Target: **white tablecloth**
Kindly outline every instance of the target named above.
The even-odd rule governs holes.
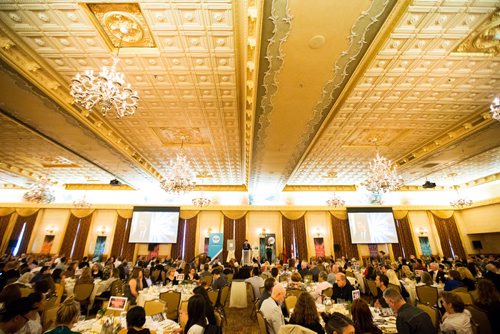
[[[139,295],[136,301],[137,305],[141,306],[143,307],[146,301],[154,300],[158,300],[160,293],[166,292],[170,290],[175,290],[173,291],[181,292],[181,302],[186,301],[194,294],[192,292],[194,288],[190,285],[186,286],[161,287],[154,286],[143,290],[139,292]]]
[[[247,306],[247,298],[246,283],[243,281],[234,281],[234,279],[231,285],[231,291],[230,296],[229,307],[242,308],[246,308]]]
[[[71,330],[79,332],[83,334],[100,333],[105,320],[105,317],[100,319],[93,319],[77,322]],[[167,319],[160,322],[156,322],[151,319],[151,317],[147,316],[145,325],[143,327],[156,331],[158,333],[170,333],[172,330],[180,327],[179,324],[171,320]],[[126,328],[126,321],[125,317],[115,317],[114,320],[115,328],[119,323],[122,328]]]

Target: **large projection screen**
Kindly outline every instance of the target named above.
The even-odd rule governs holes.
[[[131,225],[131,230],[129,240],[132,243],[177,243],[177,236],[179,220],[179,207],[134,207]]]
[[[390,243],[398,243],[398,239],[393,215],[392,208],[347,208],[349,225],[351,236],[351,242],[354,244],[367,244]]]

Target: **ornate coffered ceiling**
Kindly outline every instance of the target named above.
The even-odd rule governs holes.
[[[489,118],[488,107],[494,95],[500,93],[499,18],[498,0],[419,0],[303,1],[253,0],[182,0],[109,3],[47,0],[42,2],[14,0],[0,3],[0,183],[4,188],[23,187],[43,174],[69,189],[84,188],[86,184],[108,183],[114,176],[137,190],[159,185],[170,161],[182,145],[205,189],[262,192],[337,189],[351,191],[365,179],[369,161],[376,155],[370,138],[378,138],[380,152],[396,163],[411,190],[429,178],[442,186],[496,180],[500,169],[500,123]],[[136,115],[121,119],[107,118],[77,108],[69,94],[69,82],[77,72],[109,66],[120,42],[119,26],[126,23],[133,36],[122,41],[119,69],[141,98]],[[455,181],[443,176],[456,172]]]

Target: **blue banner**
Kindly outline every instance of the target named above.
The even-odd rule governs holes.
[[[208,256],[212,259],[216,258],[218,256],[222,253],[223,247],[223,233],[210,233],[209,240],[208,252]]]

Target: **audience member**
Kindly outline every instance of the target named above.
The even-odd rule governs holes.
[[[442,322],[440,328],[442,332],[448,332],[453,331],[457,334],[472,334],[471,320],[471,316],[468,310],[465,310],[465,306],[460,296],[452,292],[445,292],[441,295],[444,301],[444,307],[446,311],[442,318]]]
[[[259,276],[259,268],[257,267],[253,267],[251,273],[251,277],[250,277],[245,280],[246,283],[250,283],[254,292],[254,295],[256,299],[260,299],[260,288],[264,286],[264,279]]]
[[[86,267],[83,267],[80,277],[77,279],[75,285],[82,284],[93,284],[94,282],[94,280],[91,274],[91,271],[89,267],[88,266],[84,266]]]
[[[347,317],[340,313],[335,312],[332,314],[322,313],[321,315],[325,323],[325,330],[326,334],[355,334],[355,329],[353,321]]]
[[[300,294],[294,307],[289,323],[299,325],[307,328],[319,334],[324,334],[325,332],[320,322],[320,321],[315,301],[309,293],[305,292]],[[325,272],[325,279],[327,276]]]
[[[459,287],[463,287],[464,285],[461,280],[461,277],[459,272],[455,270],[449,270],[448,272],[449,280],[445,283],[444,290],[445,291],[450,291],[454,289]]]
[[[32,302],[28,297],[22,297],[12,302],[0,304],[0,333],[5,334],[13,334],[20,330],[29,320],[27,316],[32,311],[33,307]]]
[[[194,295],[189,298],[188,305],[188,319],[184,331],[187,334],[203,334],[207,326],[206,307],[206,303],[205,298],[201,295]]]
[[[323,291],[329,288],[333,288],[333,287],[327,280],[328,275],[325,271],[321,271],[318,275],[318,277],[319,283],[317,284],[315,289],[312,293],[312,297],[314,298],[317,303],[322,303],[323,299]]]
[[[132,270],[132,274],[127,284],[125,284],[124,289],[124,296],[128,298],[130,305],[136,305],[136,300],[139,295],[139,291],[143,288],[142,284],[142,280],[143,276],[142,268],[136,267]]]
[[[391,288],[387,288],[382,295],[389,306],[397,315],[396,322],[397,332],[400,334],[424,334],[437,333],[428,314],[416,307],[406,303],[401,294],[395,289]]]
[[[31,312],[25,315],[29,319],[26,323],[16,334],[41,334],[43,331],[40,314],[38,313],[43,311],[44,303],[44,297],[42,293],[38,292],[33,292],[28,297],[31,302]]]
[[[475,279],[470,271],[467,267],[458,267],[457,270],[460,274],[462,283],[466,286],[468,291],[472,291],[476,289],[476,284]]]
[[[78,320],[80,313],[80,308],[79,303],[75,301],[73,297],[68,297],[64,302],[60,304],[57,310],[56,321],[56,327],[51,330],[46,332],[45,334],[78,334],[78,332],[71,331],[71,329]]]
[[[475,301],[475,305],[487,312],[493,333],[500,333],[500,294],[497,290],[493,282],[487,279],[482,279],[478,281],[477,288],[477,298]]]
[[[383,296],[384,291],[388,288],[389,280],[387,276],[382,274],[376,276],[375,282],[377,287],[378,294],[376,299],[374,303],[374,306],[378,308],[386,308],[390,306],[386,303],[386,302]]]
[[[432,286],[434,283],[434,282],[430,274],[431,273],[426,272],[422,272],[420,276],[420,285]]]
[[[283,303],[286,293],[285,289],[282,285],[278,284],[272,288],[271,298],[268,298],[262,302],[260,309],[266,321],[266,325],[268,334],[278,334],[280,328],[284,323],[284,319],[280,304]]]
[[[140,306],[135,306],[127,311],[126,318],[127,328],[119,331],[118,334],[154,334],[156,332],[143,327],[146,321],[146,316],[144,308]]]
[[[373,317],[371,312],[367,303],[361,299],[357,299],[352,303],[351,308],[352,319],[354,323],[356,331],[356,334],[370,333],[375,334],[382,334],[382,332],[373,322]]]
[[[332,300],[336,301],[340,299],[347,301],[352,301],[352,292],[354,288],[347,279],[345,275],[345,274],[339,272],[339,273],[336,274],[336,282],[333,286]]]
[[[291,282],[288,285],[288,289],[295,290],[300,290],[304,291],[305,290],[305,286],[303,282],[301,281],[302,279],[302,277],[299,272],[293,272],[290,278],[291,278]]]
[[[229,284],[228,283],[226,276],[222,274],[220,269],[219,268],[215,268],[212,273],[213,277],[212,289],[215,290],[219,290],[223,287]]]

